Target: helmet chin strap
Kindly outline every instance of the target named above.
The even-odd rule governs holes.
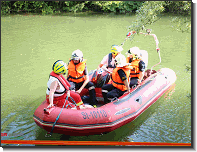
[[[80,62],[76,63],[73,63],[76,65]]]

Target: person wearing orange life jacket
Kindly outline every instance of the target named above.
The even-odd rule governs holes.
[[[113,70],[112,75],[112,84],[107,84],[102,87],[102,93],[104,100],[105,103],[108,103],[116,97],[117,98],[118,98],[124,94],[126,92],[130,92],[129,81],[130,69],[128,65],[128,63],[126,63],[126,59],[124,55],[120,54],[116,56],[115,60],[116,64],[116,68]]]
[[[84,109],[86,108],[81,99],[81,98],[78,94],[74,92],[69,90],[70,85],[64,76],[62,75],[66,73],[66,70],[67,66],[62,60],[58,60],[53,64],[52,69],[53,71],[50,73],[48,82],[47,83],[48,89],[47,87],[46,95],[46,99],[49,104],[47,108],[51,108],[55,103],[58,107],[62,107],[64,104],[66,102],[65,107],[73,109]],[[66,101],[65,100],[68,95],[68,101]],[[71,98],[72,96],[72,100]]]
[[[79,95],[83,89],[86,88],[89,90],[90,100],[92,102],[88,104],[90,104],[95,107],[96,107],[97,102],[96,99],[95,87],[93,83],[89,81],[88,73],[86,64],[86,60],[83,59],[83,53],[78,49],[72,53],[72,56],[70,62],[69,60],[68,67],[68,75],[67,79],[69,82],[71,86],[71,90],[75,90]]]
[[[142,59],[142,54],[140,53],[140,49],[137,47],[133,47],[128,50],[127,55],[126,61],[128,64],[129,62],[131,67],[130,76],[130,87],[133,87],[141,83],[142,80],[144,76],[144,73],[146,66],[143,60]]]

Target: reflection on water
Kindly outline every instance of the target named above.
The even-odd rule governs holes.
[[[59,16],[55,18],[50,16],[39,16],[29,17],[25,16],[5,17],[1,17],[2,23],[1,27],[2,35],[2,77],[1,116],[1,133],[7,133],[7,136],[2,136],[1,140],[56,140],[91,141],[119,141],[142,142],[160,142],[183,143],[191,143],[191,99],[186,96],[191,92],[191,74],[186,73],[184,65],[190,63],[191,59],[186,60],[185,57],[191,50],[190,40],[191,34],[184,34],[172,31],[169,26],[170,22],[168,18],[162,19],[150,27],[158,37],[160,43],[162,62],[157,68],[167,67],[173,69],[177,76],[176,86],[172,86],[169,91],[165,94],[154,104],[135,120],[109,133],[102,135],[80,136],[68,136],[54,133],[51,137],[47,138],[45,136],[47,132],[36,125],[32,117],[35,110],[45,98],[46,84],[54,60],[61,59],[68,61],[72,51],[79,48],[83,50],[85,58],[88,59],[87,64],[89,70],[95,69],[104,56],[109,53],[111,45],[121,43],[124,39],[127,32],[126,28],[134,18],[129,16],[84,16]],[[124,51],[128,50],[131,46],[139,46],[149,52],[149,64],[150,66],[158,62],[158,56],[155,51],[155,45],[152,39],[136,36],[137,39],[132,42],[126,42],[124,46]],[[27,146],[25,145],[13,145],[16,146]],[[163,31],[159,29],[165,27]],[[185,51],[180,51],[183,47]],[[26,145],[30,147],[35,145]],[[177,45],[181,43],[181,46]]]

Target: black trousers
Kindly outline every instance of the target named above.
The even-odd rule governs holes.
[[[138,78],[136,77],[134,77],[130,79],[130,88],[135,87],[133,86],[138,85]]]
[[[102,89],[102,93],[104,100],[105,104],[106,103],[112,102],[110,101],[114,99],[114,98],[118,98],[123,95],[126,91],[122,91],[118,89],[111,84],[107,84],[103,86]]]
[[[96,98],[95,87],[93,83],[92,82],[88,82],[86,86],[84,87],[89,90],[90,102],[89,104],[94,105],[98,104],[97,103]],[[79,88],[83,85],[84,81],[79,83],[71,82],[73,81],[68,81],[70,84],[71,85],[70,90],[76,90],[81,89]]]

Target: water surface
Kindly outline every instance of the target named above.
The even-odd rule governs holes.
[[[154,69],[157,70],[161,68],[170,68],[175,71],[177,78],[175,91],[166,96],[164,95],[153,105],[148,109],[134,121],[114,131],[104,135],[78,136],[69,136],[58,134],[54,134],[49,138],[45,137],[46,131],[38,127],[35,123],[32,117],[35,110],[45,98],[47,80],[53,64],[58,59],[68,62],[72,52],[78,48],[82,51],[87,62],[88,71],[94,70],[98,65],[104,56],[110,52],[111,45],[115,44],[120,45],[124,40],[128,31],[127,28],[134,21],[135,17],[126,15],[80,15],[76,16],[72,15],[48,16],[32,15],[25,16],[23,15],[14,15],[1,17],[1,132],[9,135],[6,137],[1,137],[2,140],[63,140],[86,141],[119,141],[142,142],[158,142],[181,143],[191,143],[191,99],[187,97],[191,90],[191,74],[186,72],[185,64],[191,65],[191,33],[182,33],[171,29],[170,16],[166,16],[154,24],[150,26],[152,33],[156,34],[159,40],[159,46],[161,50],[162,63]],[[149,59],[148,68],[160,61],[155,49],[155,43],[153,37],[138,35],[132,41],[128,40],[123,47],[124,48],[123,55],[130,47],[137,46],[141,49],[147,50],[149,54]]]

